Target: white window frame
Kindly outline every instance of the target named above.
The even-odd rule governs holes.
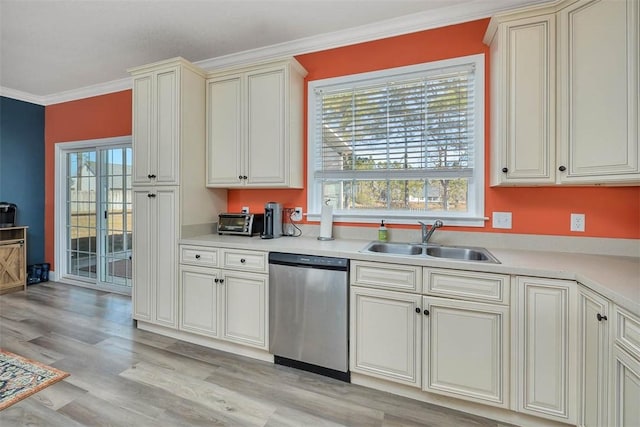
[[[307,220],[320,221],[322,188],[320,182],[315,180],[314,176],[316,161],[316,143],[322,143],[316,140],[316,119],[317,91],[326,88],[335,89],[341,85],[347,86],[359,82],[366,82],[400,76],[406,74],[425,72],[437,69],[473,64],[475,68],[474,77],[476,109],[474,113],[475,127],[474,142],[474,172],[468,183],[469,187],[468,212],[464,213],[450,212],[413,212],[409,213],[386,210],[356,211],[334,210],[333,221],[365,223],[378,223],[382,219],[391,224],[415,224],[417,220],[427,220],[442,219],[447,226],[483,227],[488,219],[484,216],[485,172],[484,158],[485,144],[484,118],[485,114],[484,94],[485,90],[484,53],[462,57],[382,70],[313,81],[308,83],[307,160]]]

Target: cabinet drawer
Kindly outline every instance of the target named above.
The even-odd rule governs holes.
[[[640,319],[632,314],[616,306],[614,312],[615,319],[616,341],[624,347],[637,358],[640,358]]]
[[[224,268],[247,271],[266,273],[268,272],[267,253],[263,252],[238,250],[223,250],[222,263]]]
[[[195,246],[180,245],[180,264],[186,264],[210,267],[214,267],[218,266],[218,250],[214,248]]]
[[[509,303],[509,275],[505,275],[488,273],[454,270],[425,268],[423,277],[424,282],[423,287],[423,292],[430,295],[444,296],[475,301],[483,301],[507,304]]]
[[[381,263],[360,261],[352,261],[350,271],[351,285],[355,285],[378,288],[396,290],[403,290],[413,292],[421,292],[422,280],[422,267],[406,265]]]

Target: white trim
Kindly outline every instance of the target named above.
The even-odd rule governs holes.
[[[528,0],[521,2],[510,0],[494,0],[492,1],[478,1],[407,15],[370,24],[304,38],[203,60],[193,63],[207,71],[218,68],[239,65],[314,52],[375,40],[467,22],[492,16],[497,13],[532,5],[553,2],[548,0]],[[133,81],[129,78],[126,78],[43,96],[35,95],[8,88],[0,88],[0,95],[42,105],[50,105],[130,89]]]
[[[128,77],[125,78],[108,82],[80,88],[57,93],[42,97],[45,105],[51,105],[81,99],[128,90],[132,88],[132,79]]]
[[[87,148],[101,148],[123,146],[132,144],[132,135],[124,136],[67,142],[59,142],[54,144],[55,158],[54,176],[55,180],[54,185],[55,192],[54,199],[54,268],[56,280],[64,282],[88,287],[92,287],[74,277],[68,276],[65,265],[66,261],[66,234],[64,231],[65,225],[64,218],[66,218],[65,182],[66,178],[66,161],[65,157],[67,152]],[[113,286],[97,286],[93,289],[99,289],[104,290]],[[120,290],[120,294],[125,287],[114,287]],[[115,289],[107,289],[112,291]]]
[[[475,90],[475,134],[474,141],[483,141],[480,147],[474,147],[474,169],[473,176],[469,178],[469,189],[473,188],[468,201],[468,213],[460,214],[453,212],[442,212],[369,211],[336,211],[333,217],[334,221],[374,223],[383,219],[390,224],[414,224],[416,219],[429,220],[443,218],[447,225],[458,226],[485,227],[485,213],[484,198],[486,190],[484,179],[485,163],[484,159],[485,143],[485,90],[485,54],[476,54],[419,64],[311,81],[308,83],[307,96],[307,187],[307,219],[311,221],[320,221],[320,204],[319,194],[321,190],[314,177],[317,150],[315,150],[316,92],[326,87],[336,88],[342,86],[349,87],[362,82],[368,83],[413,74],[428,74],[433,70],[474,64],[474,86],[482,90]]]
[[[384,218],[385,224],[404,224],[417,225],[417,219],[428,222],[443,218],[446,226],[484,227],[489,218],[485,217],[454,216],[446,217],[437,212],[429,212],[425,215],[394,214],[390,212],[384,212],[378,211],[369,215],[357,214],[359,213],[349,214],[335,213],[332,218],[334,222],[367,223],[371,224],[378,223]],[[307,220],[312,222],[321,220],[321,214],[307,214]]]
[[[43,97],[24,92],[6,87],[0,86],[0,96],[10,98],[21,101],[39,105],[45,105]]]

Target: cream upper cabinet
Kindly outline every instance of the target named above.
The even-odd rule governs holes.
[[[638,60],[639,42],[639,3],[634,0],[568,0],[514,11],[493,17],[483,41],[491,47],[491,185],[613,184],[636,184],[640,182],[640,153],[638,148],[639,80]]]
[[[513,358],[516,368],[517,411],[572,424],[576,423],[577,378],[576,295],[577,283],[570,281],[519,276],[515,278],[513,289],[515,313],[514,324],[512,328]]]
[[[553,184],[555,180],[555,149],[556,145],[555,122],[555,62],[556,58],[555,35],[555,17],[552,13],[538,16],[521,18],[506,21],[498,25],[490,45],[491,71],[491,185],[510,184]]]
[[[640,17],[640,3],[636,0],[580,0],[560,11],[558,23],[559,53],[558,105],[559,109],[559,181],[563,183],[604,182],[640,182],[640,154],[638,145],[639,85]]]
[[[207,186],[227,188],[241,187],[272,188],[301,188],[303,184],[303,83],[306,72],[295,59],[290,59],[230,70],[210,73],[207,80]]]
[[[129,70],[133,77],[133,185],[179,185],[180,179],[181,141],[197,139],[202,145],[203,108],[201,104],[204,90],[204,73],[180,57],[169,60],[134,68]]]

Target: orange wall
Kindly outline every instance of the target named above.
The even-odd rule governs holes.
[[[530,234],[565,235],[640,239],[640,187],[549,187],[527,188],[492,188],[487,186],[485,194],[485,216],[490,217],[494,211],[508,211],[513,213],[513,226],[511,230],[493,229],[489,220],[483,228],[452,227],[451,230],[502,232]],[[485,79],[487,87],[485,101],[486,178],[484,182],[489,182],[489,68],[488,47],[481,42],[488,24],[488,18],[467,23],[297,56],[298,61],[308,70],[307,81],[365,72],[480,53],[485,53]],[[259,212],[267,201],[277,201],[288,207],[302,206],[306,212],[306,190],[229,190],[228,195],[228,209],[233,212],[240,211],[242,206],[249,206],[253,212]],[[581,234],[569,231],[570,213],[585,213],[586,231]],[[390,225],[397,228],[414,226]],[[362,226],[377,227],[377,223]]]
[[[66,142],[131,135],[132,129],[132,94],[131,90],[53,105],[45,107],[45,259],[54,266],[54,218],[55,206],[55,143]]]
[[[485,198],[485,215],[490,217],[493,211],[513,211],[513,230],[493,230],[489,224],[483,228],[468,228],[456,227],[451,229],[470,231],[489,231],[534,234],[589,236],[639,239],[640,235],[640,187],[591,187],[493,188],[487,187]],[[307,81],[480,53],[489,53],[482,41],[488,19],[473,22],[298,56],[298,60],[308,71]],[[54,265],[54,148],[55,143],[131,135],[131,90],[48,106],[45,110],[45,261]],[[228,211],[239,211],[242,206],[249,206],[253,212],[259,212],[267,201],[279,201],[287,207],[301,206],[306,210],[306,190],[230,190],[228,194]],[[586,233],[569,233],[569,215],[573,212],[586,214]],[[489,100],[486,96],[486,109],[485,138],[489,142]],[[489,61],[486,57],[486,83],[488,87]],[[488,161],[486,166],[488,183]]]

